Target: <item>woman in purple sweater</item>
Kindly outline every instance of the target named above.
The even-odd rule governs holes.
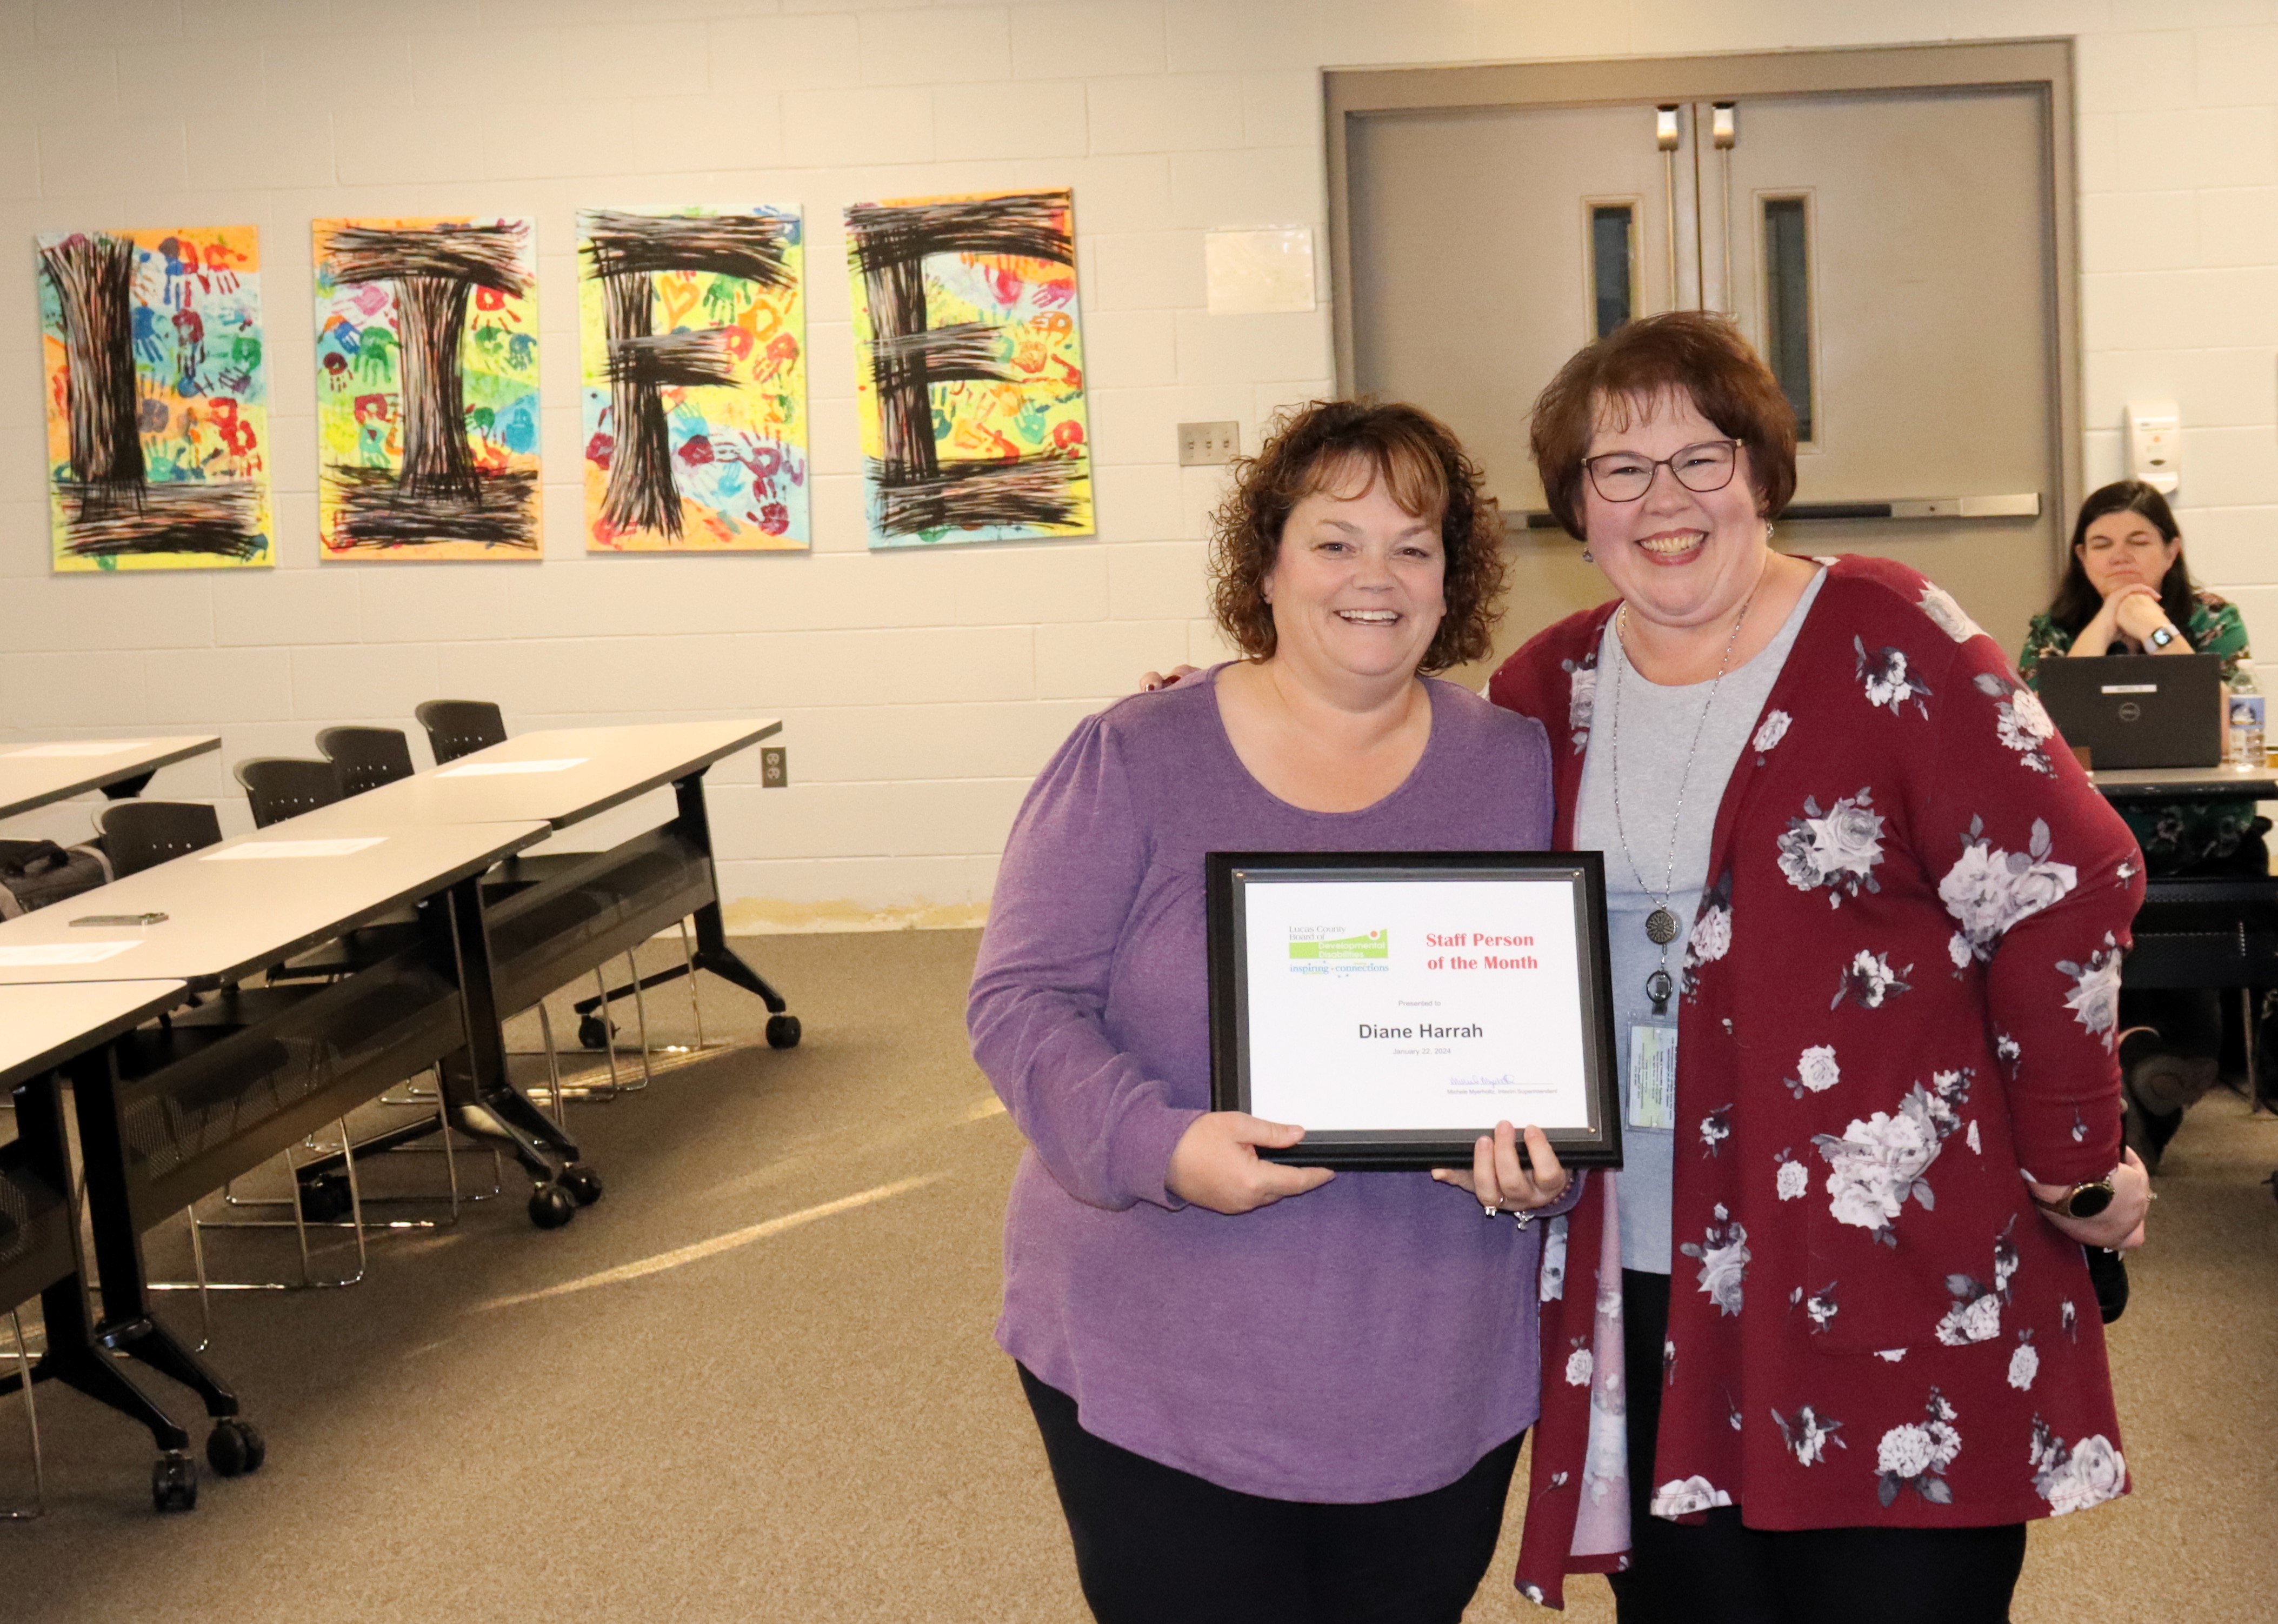
[[[1500,1128],[1464,1171],[1338,1174],[1260,1161],[1255,1147],[1296,1145],[1303,1127],[1210,1110],[1203,860],[1211,850],[1504,850],[1544,848],[1551,836],[1548,748],[1542,726],[1424,674],[1485,655],[1502,573],[1497,514],[1454,436],[1414,407],[1316,402],[1282,423],[1218,516],[1213,565],[1217,618],[1247,657],[1084,721],[1038,777],[1011,835],[970,998],[974,1052],[1028,1141],[1009,1201],[1000,1344],[1017,1361],[1068,1520],[1084,1593],[1102,1624],[1458,1620],[1492,1556],[1521,1435],[1537,1416],[1536,1294],[1541,1210],[1564,1205],[1569,1181],[1539,1132]]]

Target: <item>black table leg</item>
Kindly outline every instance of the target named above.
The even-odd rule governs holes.
[[[265,1443],[256,1430],[238,1418],[236,1396],[185,1347],[149,1317],[146,1279],[134,1222],[126,1201],[125,1166],[118,1152],[116,1052],[107,1045],[72,1066],[87,1182],[89,1218],[103,1269],[103,1314],[100,1324],[90,1319],[75,1211],[72,1229],[75,1270],[41,1293],[47,1347],[31,1378],[69,1386],[148,1429],[159,1452],[150,1481],[155,1506],[161,1511],[190,1511],[197,1503],[198,1476],[188,1435],[112,1355],[121,1352],[194,1390],[218,1423],[207,1446],[208,1460],[225,1476],[256,1469],[265,1459]],[[58,1081],[51,1075],[18,1091],[19,1130],[41,1176],[71,1190]],[[13,1390],[15,1377],[0,1383],[0,1392]]]
[[[41,1291],[47,1348],[34,1371],[34,1381],[60,1381],[147,1427],[160,1450],[177,1453],[187,1448],[188,1435],[134,1383],[125,1369],[99,1352],[96,1330],[89,1317],[76,1212],[70,1216],[73,1271]],[[15,1093],[18,1135],[27,1168],[53,1189],[67,1192],[72,1187],[57,1079],[51,1074],[26,1082]],[[20,1378],[13,1375],[0,1379],[0,1395],[15,1391]]]
[[[540,1228],[554,1228],[568,1222],[577,1207],[599,1199],[602,1188],[599,1175],[581,1162],[577,1145],[509,1079],[495,986],[493,965],[478,876],[454,885],[440,912],[447,915],[464,1021],[465,1046],[439,1068],[444,1098],[454,1126],[479,1139],[499,1142],[531,1173],[535,1184],[529,1213]]]
[[[147,1273],[129,1186],[115,1051],[108,1046],[75,1061],[72,1070],[89,1220],[99,1273],[103,1314],[93,1339],[106,1347],[123,1352],[196,1391],[212,1418],[234,1417],[240,1409],[235,1394],[150,1315]]]
[[[787,1015],[788,1000],[728,945],[718,893],[713,845],[703,788],[704,769],[674,782],[677,809],[675,825],[704,855],[713,899],[692,912],[696,942],[693,964],[760,998],[771,1015],[767,1035],[771,1047],[794,1047],[799,1037],[797,1018]],[[611,1001],[677,978],[690,972],[686,965],[676,965],[608,992]],[[604,1002],[600,995],[578,1000],[573,1007],[580,1016],[590,1016]]]

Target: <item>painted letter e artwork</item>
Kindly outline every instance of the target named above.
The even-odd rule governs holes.
[[[846,213],[862,444],[873,548],[1092,534],[1094,516],[1073,238],[1072,193],[1063,190],[899,200],[850,206]]]

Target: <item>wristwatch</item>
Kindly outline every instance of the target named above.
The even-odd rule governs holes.
[[[2029,1194],[2036,1205],[2045,1211],[2058,1216],[2079,1219],[2093,1218],[2106,1211],[2115,1198],[2115,1188],[2111,1176],[2107,1175],[2098,1180],[2077,1184],[2062,1198],[2055,1201],[2045,1200],[2029,1190]]]
[[[2148,647],[2154,651],[2162,650],[2177,639],[2178,634],[2171,624],[2162,624],[2144,640]]]

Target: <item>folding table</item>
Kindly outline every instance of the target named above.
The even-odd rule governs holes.
[[[41,997],[126,980],[162,979],[177,986],[164,1029],[131,1031],[68,1062],[103,1314],[86,1342],[136,1357],[195,1389],[217,1418],[235,1413],[228,1390],[150,1319],[141,1234],[412,1073],[439,1065],[451,1125],[511,1153],[537,1181],[532,1215],[551,1227],[600,1194],[599,1177],[577,1161],[577,1147],[507,1079],[479,884],[485,871],[546,834],[543,823],[493,823],[294,836],[283,824],[156,866],[71,901],[0,924],[0,988],[36,987]],[[417,923],[332,983],[245,989],[239,984],[267,967],[414,904]]]
[[[61,1381],[148,1428],[161,1452],[153,1474],[153,1498],[161,1510],[194,1506],[197,1475],[187,1454],[189,1436],[110,1354],[88,1318],[84,1271],[57,1073],[93,1057],[104,1060],[112,1043],[149,1018],[180,1004],[187,988],[180,980],[137,980],[57,985],[0,984],[0,1088],[12,1094],[19,1137],[0,1146],[0,1313],[40,1296],[48,1345],[32,1379]],[[210,1456],[240,1470],[256,1469],[264,1452],[258,1433],[236,1418],[237,1401],[218,1381],[199,1370],[218,1409]],[[157,1367],[187,1382],[197,1361],[169,1339],[153,1344]],[[0,1377],[0,1395],[19,1390],[21,1377]]]
[[[2267,876],[2157,877],[2147,878],[2144,900],[2134,923],[2134,945],[2122,967],[2122,985],[2136,988],[2239,990],[2250,1109],[2258,1108],[2267,1084],[2257,1078],[2255,993],[2278,985],[2278,878]],[[2278,800],[2278,774],[2268,770],[2221,767],[2093,770],[2088,775],[2093,785],[2114,804]]]
[[[218,736],[195,735],[140,739],[44,741],[0,746],[0,817],[6,817],[99,788],[111,800],[138,795],[160,767],[219,749]]]
[[[692,963],[759,997],[771,1015],[765,1031],[770,1046],[788,1049],[799,1041],[799,1024],[783,996],[727,944],[702,779],[712,763],[781,732],[777,719],[740,719],[578,728],[531,732],[277,826],[316,834],[349,826],[432,826],[495,820],[531,820],[563,831],[669,783],[677,803],[673,819],[603,852],[543,854],[510,862],[497,878],[507,893],[490,908],[501,1008],[524,1008],[682,920],[693,917],[697,946]],[[675,965],[607,994],[620,997],[687,974],[691,965]],[[581,1015],[602,1000],[582,1000]]]

